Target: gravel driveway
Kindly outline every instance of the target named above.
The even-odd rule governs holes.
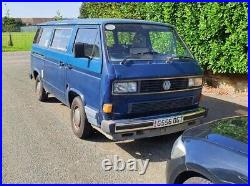
[[[29,66],[29,52],[17,52],[15,53],[3,53],[3,87],[2,91],[3,95],[3,101],[2,138],[3,142],[2,175],[2,182],[5,183],[165,183],[165,168],[166,162],[169,158],[172,145],[174,141],[178,136],[174,135],[165,136],[126,142],[116,143],[108,140],[101,134],[97,133],[90,139],[86,141],[76,138],[71,130],[70,119],[70,110],[64,105],[51,96],[47,103],[42,103],[36,100],[34,93],[34,82],[28,78]],[[237,97],[234,99],[234,103],[230,102],[233,98],[229,96],[213,96],[205,95],[202,104],[210,109],[208,117],[203,121],[207,121],[227,116],[247,114],[247,98]],[[121,159],[126,160],[133,158],[140,159],[150,159],[149,167],[144,175],[139,175],[139,172],[129,171],[104,171],[101,166],[102,159],[111,158],[117,154]]]

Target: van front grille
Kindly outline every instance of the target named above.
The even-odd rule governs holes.
[[[178,90],[187,89],[188,87],[188,78],[176,78],[174,79],[168,79],[150,80],[142,80],[140,84],[140,92],[143,93],[159,92],[168,91]],[[165,80],[170,82],[170,88],[168,90],[164,90],[163,85]]]
[[[184,97],[186,98],[174,99],[166,100],[150,102],[134,103],[130,104],[129,107],[129,113],[149,113],[156,112],[160,111],[169,112],[175,111],[181,108],[191,107],[193,104],[193,97]]]

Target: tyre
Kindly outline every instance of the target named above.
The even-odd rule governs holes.
[[[48,96],[48,95],[45,90],[42,84],[40,76],[38,75],[35,80],[35,92],[38,99],[38,100],[43,102],[47,100]]]
[[[89,138],[93,133],[93,129],[91,125],[88,121],[86,116],[85,111],[83,104],[83,102],[79,96],[78,96],[74,98],[72,103],[71,106],[71,121],[72,129],[74,133],[78,138],[85,139]]]
[[[205,178],[201,177],[193,177],[189,178],[185,181],[184,180],[183,184],[211,184],[213,183],[209,180]]]

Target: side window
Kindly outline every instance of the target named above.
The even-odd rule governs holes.
[[[39,41],[41,37],[42,32],[42,28],[38,28],[35,35],[33,42],[34,44],[39,43]]]
[[[39,40],[38,45],[45,47],[48,47],[52,32],[52,28],[43,28],[41,32],[41,35]]]
[[[99,31],[96,29],[79,29],[77,33],[76,40],[75,38],[75,43],[84,43],[85,45],[85,52],[89,58],[90,57],[100,58],[100,53],[99,44],[100,46]]]
[[[73,30],[69,29],[55,29],[54,34],[53,40],[52,41],[51,48],[57,49],[59,50],[66,51],[71,35],[71,31]]]

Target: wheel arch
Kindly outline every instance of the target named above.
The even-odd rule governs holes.
[[[40,76],[39,70],[38,69],[34,69],[33,72],[33,76],[35,80],[39,74]]]
[[[81,92],[76,89],[72,88],[69,88],[67,91],[67,103],[70,108],[72,103],[72,102],[75,97],[80,96],[80,97],[82,101],[84,106],[85,106],[85,101],[84,96]]]
[[[179,182],[180,184],[182,183],[188,179],[192,177],[201,177],[207,179],[212,182],[215,183],[217,182],[215,177],[209,170],[204,167],[200,166],[201,165],[187,163],[187,169],[178,174],[175,179],[174,183],[178,184]]]
[[[211,181],[210,179],[200,173],[193,171],[188,170],[186,171],[185,171],[179,174],[176,178],[174,182],[174,184],[181,184],[187,180],[188,179],[192,177],[201,177],[207,179]]]

